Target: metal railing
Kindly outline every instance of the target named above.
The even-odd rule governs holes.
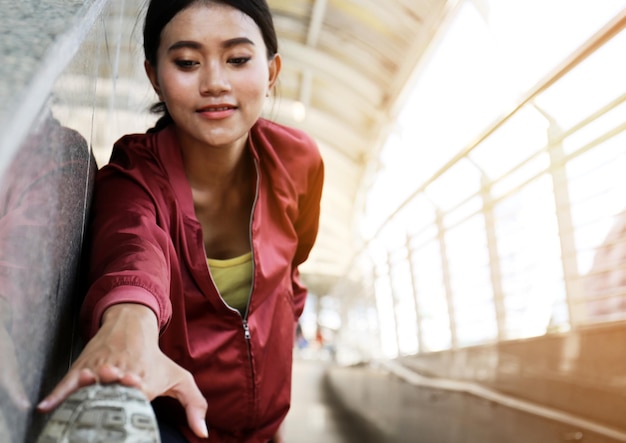
[[[361,292],[380,307],[387,304],[387,323],[396,331],[384,333],[388,345],[394,342],[399,354],[441,350],[502,340],[530,337],[596,323],[626,318],[626,202],[620,201],[626,188],[619,165],[626,167],[626,88],[616,85],[612,101],[588,110],[587,115],[573,123],[564,124],[558,110],[551,109],[549,96],[577,74],[578,67],[599,62],[594,57],[601,49],[617,55],[626,51],[626,9],[591,38],[559,67],[531,90],[513,107],[424,182],[386,219],[354,260],[353,277],[363,282]],[[494,178],[483,168],[480,152],[496,139],[501,143],[516,134],[510,127],[517,119],[523,122],[526,115],[533,115],[534,132],[543,132],[545,144],[528,148],[528,155]],[[453,178],[458,166],[473,171],[475,188],[452,207],[442,208],[429,195],[430,188]],[[429,207],[430,223],[414,222],[413,213]],[[578,86],[600,85],[604,79],[592,78]],[[335,295],[349,299],[338,287]],[[407,341],[406,333],[416,335]],[[506,143],[496,147],[507,150]],[[385,318],[376,327],[384,327]],[[586,195],[593,188],[597,194]]]

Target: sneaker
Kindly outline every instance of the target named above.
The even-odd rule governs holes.
[[[138,389],[116,384],[109,384],[105,385],[95,384],[80,389],[68,397],[51,415],[36,443],[160,443],[159,431],[153,409],[144,394]]]

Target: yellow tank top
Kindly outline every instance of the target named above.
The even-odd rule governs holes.
[[[248,303],[252,282],[253,263],[252,262],[252,253],[249,252],[241,256],[223,260],[207,258],[207,263],[214,281],[221,296],[228,305],[244,314]]]

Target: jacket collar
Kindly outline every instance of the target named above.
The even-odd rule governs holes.
[[[185,172],[182,154],[174,124],[170,125],[156,133],[156,149],[159,157],[164,165],[177,198],[185,215],[193,219],[196,219],[191,188]],[[254,142],[255,136],[254,134],[259,132],[259,126],[263,124],[262,119],[252,127],[248,136],[248,146],[251,151],[253,157],[258,163],[259,159],[258,148]]]

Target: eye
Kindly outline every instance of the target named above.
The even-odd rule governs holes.
[[[175,64],[180,68],[185,69],[190,69],[199,64],[198,62],[191,60],[175,60]]]
[[[228,59],[228,63],[237,66],[243,65],[252,59],[250,58],[252,57],[234,57]]]

